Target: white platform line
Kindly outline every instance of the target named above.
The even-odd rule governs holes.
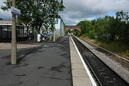
[[[76,49],[81,60],[85,69],[85,70],[89,77],[93,86],[97,86],[97,83],[96,82],[92,76],[92,75],[89,69],[88,70],[88,66],[84,63],[86,62],[84,61],[82,56],[79,51],[75,43],[72,38],[73,37],[70,37]]]

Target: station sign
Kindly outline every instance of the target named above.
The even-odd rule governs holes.
[[[11,13],[17,15],[21,15],[21,10],[20,10],[16,8],[12,7],[11,9]]]
[[[0,21],[0,25],[12,25],[12,21]]]

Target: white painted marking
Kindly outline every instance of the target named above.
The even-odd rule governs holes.
[[[71,36],[70,37],[76,49],[81,60],[86,71],[86,72],[88,75],[91,81],[93,86],[97,86],[97,84],[93,77],[92,76],[92,75],[89,69],[88,70],[88,66],[84,63],[86,62],[84,61],[82,56],[79,51],[76,45]]]

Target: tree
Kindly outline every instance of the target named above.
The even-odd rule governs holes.
[[[80,26],[81,30],[81,34],[82,34],[86,33],[87,29],[87,26],[85,21],[82,21],[78,23],[77,26]]]
[[[63,10],[64,9],[63,2],[62,0],[16,0],[16,4],[17,8],[21,10],[22,15],[20,16],[19,17],[19,22],[22,24],[26,25],[26,26],[29,30],[30,26],[32,29],[37,29],[35,30],[39,33],[41,27],[44,26],[46,28],[51,27],[49,26],[53,26],[55,20],[55,16],[52,17],[52,15],[58,15],[58,12]],[[7,10],[7,9],[11,8],[11,0],[7,0],[7,2],[5,2],[6,6],[2,7],[3,10]]]
[[[91,21],[86,20],[84,21],[80,21],[78,25],[80,25],[80,26],[82,30],[82,34],[84,34],[92,38],[95,38],[102,41],[108,42],[112,41],[116,41],[129,42],[129,13],[127,12],[122,11],[118,11],[117,13],[116,11],[116,17],[108,16],[104,16],[106,17],[96,19]]]
[[[3,20],[1,17],[0,20]]]
[[[126,41],[128,40],[129,34],[129,28],[128,30],[129,24],[129,16],[128,12],[120,11],[116,13],[116,19],[119,20],[120,24],[119,22],[119,30],[118,37],[119,35],[119,40]]]

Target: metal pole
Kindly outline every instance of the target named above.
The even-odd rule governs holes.
[[[54,31],[53,38],[53,42],[55,42],[55,37],[56,33],[55,32],[56,28],[55,27],[55,23],[56,15],[54,15]]]
[[[55,38],[56,33],[55,32],[55,28],[54,31],[53,42],[55,42],[56,36]]]
[[[16,40],[16,15],[12,13],[12,39],[11,52],[11,64],[16,64],[16,58],[17,54],[16,56],[17,49]],[[15,3],[17,2],[14,0],[12,0],[12,7],[14,7],[15,9],[16,5]]]

